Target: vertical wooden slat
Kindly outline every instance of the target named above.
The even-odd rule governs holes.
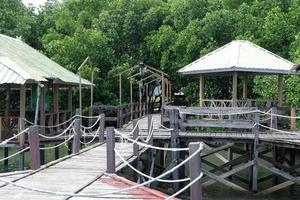
[[[162,105],[161,110],[164,106],[165,104],[165,80],[163,72],[161,76],[162,78],[161,83],[162,85],[161,86],[162,100],[161,107]]]
[[[55,85],[54,83],[53,88],[53,112],[55,113],[56,119],[55,124],[59,124],[59,89],[58,85]]]
[[[277,90],[278,88],[278,98],[277,96],[278,102],[278,106],[281,108],[283,104],[283,75],[278,75]]]
[[[290,115],[291,113],[290,125],[290,129],[296,129],[296,108],[295,107],[291,107],[291,111]]]
[[[123,104],[122,103],[122,76],[123,75],[119,74],[119,105]]]
[[[114,152],[115,144],[115,135],[114,128],[112,127],[108,127],[106,130],[107,135],[107,139],[106,146],[107,144],[107,149],[106,153],[107,153],[106,157],[107,161],[107,168],[106,172],[109,173],[115,173],[115,150]]]
[[[20,128],[19,130],[20,132],[25,129],[25,120],[24,122],[26,115],[25,117],[26,111],[26,88],[25,83],[24,85],[20,85],[20,115],[19,113],[20,117],[20,123],[19,121],[20,125],[19,128]],[[19,140],[20,146],[22,146],[23,148],[25,141],[25,134],[21,134],[23,135],[20,135]]]
[[[42,86],[37,86],[40,87],[40,124],[41,126],[45,126],[45,87],[44,85]],[[41,134],[45,134],[45,128],[42,127],[41,130]]]

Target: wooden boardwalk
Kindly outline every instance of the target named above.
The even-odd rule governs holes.
[[[106,170],[106,144],[97,144],[90,148],[82,151],[77,155],[73,156],[67,156],[67,158],[63,158],[48,164],[36,171],[31,171],[27,173],[2,177],[2,179],[17,182],[15,183],[29,187],[42,189],[52,191],[70,193],[77,193],[88,192],[99,193],[110,190],[119,189],[100,180],[105,177],[104,173]],[[14,186],[1,184],[0,193],[0,199],[11,199],[22,200],[26,199],[35,200],[57,200],[68,199],[67,197],[50,195],[32,191],[28,191]],[[130,161],[134,160],[132,148],[132,144],[116,143],[116,148],[123,148],[122,155]],[[137,199],[136,195],[127,193],[129,194],[122,194],[122,198],[131,199]],[[121,169],[123,166],[119,158],[116,157],[117,170]],[[157,196],[152,195],[153,199],[157,199]],[[116,199],[119,199],[117,195],[111,195],[116,197]],[[87,199],[85,198],[75,198],[78,199]]]

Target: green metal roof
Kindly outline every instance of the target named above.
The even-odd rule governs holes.
[[[75,85],[79,84],[79,76],[61,66],[25,43],[26,42],[0,34],[0,84],[9,83],[20,84],[51,80],[55,83],[59,83],[69,85]],[[85,85],[92,85],[88,80],[82,79],[82,84]]]

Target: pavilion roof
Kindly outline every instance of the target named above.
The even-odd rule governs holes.
[[[55,83],[58,83],[66,85],[77,85],[79,82],[79,76],[61,66],[44,55],[38,51],[28,45],[24,42],[18,39],[13,38],[0,34],[0,84],[20,84],[40,82],[46,82],[51,80]],[[92,85],[88,80],[82,79],[82,84],[85,85]]]
[[[179,70],[180,73],[187,74],[199,74],[235,72],[241,72],[261,74],[298,74],[293,70],[294,63],[291,62],[251,42],[243,40],[235,40],[219,48],[204,56],[184,67]]]

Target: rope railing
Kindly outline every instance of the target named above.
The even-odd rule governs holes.
[[[72,130],[70,129],[74,126],[75,120],[73,120],[71,124],[63,131],[61,131],[63,132],[59,134],[54,136],[47,136],[39,133],[39,136],[46,139],[55,139],[61,137],[61,136],[66,134],[68,132],[66,131]]]
[[[286,131],[271,127],[258,123],[256,124],[264,128],[274,131],[287,134],[296,135],[300,135],[300,133],[296,132]]]
[[[167,148],[159,147],[143,143],[136,140],[134,140],[128,137],[124,134],[115,129],[115,133],[119,135],[124,138],[125,138],[129,141],[135,144],[137,144],[141,146],[153,149],[165,151],[187,151],[190,149],[188,148]]]
[[[24,152],[30,149],[30,147],[27,147],[11,155],[0,160],[0,162],[2,162],[11,158]]]
[[[96,193],[91,194],[89,193],[81,193],[81,194],[65,192],[61,192],[53,191],[35,187],[25,185],[21,184],[15,182],[2,179],[0,179],[0,183],[1,182],[20,188],[28,190],[33,192],[37,192],[45,194],[53,195],[58,196],[79,197],[89,197],[93,198],[102,197],[114,194],[118,194],[133,190],[134,189],[150,184],[162,178],[176,170],[182,166],[189,161],[202,150],[203,146],[201,143],[199,147],[196,151],[183,161],[171,169],[170,169],[162,174],[152,179],[145,182],[122,189],[111,191],[110,192]]]
[[[52,146],[48,147],[40,147],[40,150],[48,150],[57,148],[63,145],[68,143],[70,140],[74,138],[74,135],[71,136],[63,142],[57,145]]]
[[[273,113],[265,112],[263,111],[259,111],[259,112],[267,115],[274,116],[282,118],[296,119],[300,119],[300,116],[292,116],[284,115]]]
[[[4,145],[8,143],[10,141],[14,139],[19,137],[21,135],[25,133],[28,133],[29,128],[27,128],[25,129],[19,133],[7,139],[6,139],[0,143],[0,145]]]

